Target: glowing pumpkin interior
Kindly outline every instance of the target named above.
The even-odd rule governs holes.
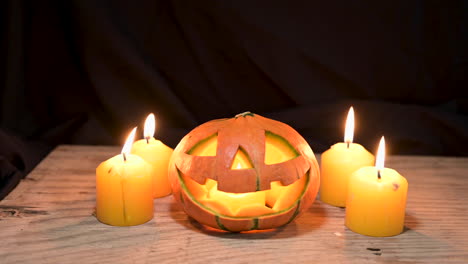
[[[247,217],[274,214],[290,208],[299,200],[302,195],[308,180],[307,172],[303,177],[291,184],[284,186],[278,181],[271,182],[269,190],[244,193],[230,193],[217,190],[217,181],[207,178],[205,184],[200,184],[193,180],[187,175],[180,174],[182,182],[190,195],[203,206],[219,214],[232,217]],[[285,139],[272,133],[266,132],[265,137],[265,164],[275,164],[287,161],[296,158],[299,154]],[[215,134],[200,142],[187,152],[188,154],[198,156],[215,156],[217,148],[217,135]],[[237,170],[241,170],[254,169],[247,153],[240,147],[235,155],[230,169]]]

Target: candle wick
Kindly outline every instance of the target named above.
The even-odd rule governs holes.
[[[347,141],[347,147],[349,150],[350,143],[351,142]]]
[[[150,137],[146,137],[145,139],[146,139],[147,144],[149,144]]]
[[[127,159],[125,153],[122,153],[124,161],[125,163]]]
[[[377,175],[378,179],[381,179],[381,175],[380,170],[378,170]]]

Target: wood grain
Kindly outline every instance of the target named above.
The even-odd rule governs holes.
[[[95,202],[95,169],[99,163],[119,152],[120,147],[78,146],[63,145],[57,148],[33,170],[10,195],[0,202],[0,263],[251,263],[468,263],[468,158],[403,156],[390,156],[386,165],[397,170],[409,181],[409,190],[404,233],[395,237],[377,238],[363,236],[346,229],[344,225],[344,210],[316,201],[311,209],[287,226],[270,232],[245,234],[224,233],[205,229],[187,217],[174,202],[171,196],[155,200],[155,218],[148,223],[132,227],[114,227],[105,225],[97,221],[93,214]]]

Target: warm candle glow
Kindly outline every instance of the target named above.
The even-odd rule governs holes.
[[[346,122],[345,131],[344,142],[349,144],[353,142],[354,126],[354,112],[353,107],[350,107],[347,118]]]
[[[329,149],[322,154],[321,160],[320,199],[324,202],[334,206],[345,207],[346,205],[346,198],[349,176],[355,171],[364,166],[372,166],[375,161],[374,156],[361,145],[357,143],[353,143],[354,129],[355,125],[354,108],[350,107],[347,118],[345,128],[344,142],[342,142],[335,144]]]
[[[385,140],[383,135],[382,137],[379,144],[378,151],[376,157],[376,162],[375,166],[379,172],[381,170],[384,168],[385,150]]]
[[[96,216],[98,220],[106,224],[117,226],[130,226],[142,224],[152,219],[154,213],[153,198],[152,169],[151,165],[138,156],[130,153],[137,128],[135,127],[129,134],[123,147],[121,153],[101,163],[96,169]]]
[[[155,132],[155,117],[153,113],[149,114],[145,121],[144,132],[144,137],[147,141],[148,140],[153,137],[153,136]]]
[[[135,135],[137,127],[135,127],[130,133],[122,149],[122,153],[121,151],[124,160],[126,160],[126,156],[130,154],[131,150]]]
[[[167,175],[168,163],[173,151],[170,147],[167,146],[159,140],[157,140],[153,137],[156,125],[155,117],[152,113],[147,116],[145,121],[143,133],[144,138],[135,142],[132,147],[131,153],[136,155],[142,158],[151,165],[153,169],[151,175],[153,183],[154,197],[157,198],[165,196],[171,193],[171,187]]]
[[[382,237],[394,236],[404,232],[404,223],[408,183],[406,179],[393,169],[384,167],[385,151],[385,140],[382,135],[377,152],[375,166],[365,166],[353,172],[349,178],[347,193],[345,225],[354,232],[369,236]]]

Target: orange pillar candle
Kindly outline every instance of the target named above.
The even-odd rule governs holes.
[[[371,166],[374,162],[374,156],[361,145],[353,142],[354,122],[354,111],[351,106],[346,122],[344,143],[338,143],[334,145],[328,150],[321,155],[321,173],[320,196],[320,200],[331,205],[342,207],[345,207],[348,182],[350,175],[356,170],[364,166]]]
[[[134,142],[131,153],[139,156],[153,166],[152,180],[153,192],[153,196],[156,198],[166,196],[172,193],[171,188],[168,178],[168,166],[169,160],[174,150],[167,146],[159,140],[157,140],[153,137],[155,130],[155,118],[153,114],[150,114],[145,121],[144,132],[144,139]]]
[[[399,234],[403,231],[404,225],[406,202],[408,185],[407,180],[396,171],[388,168],[384,168],[385,142],[383,136],[380,143],[375,167],[371,166],[361,168],[352,174],[349,180],[346,208],[345,225],[354,232],[369,236],[381,237],[394,236]]]
[[[151,174],[152,167],[140,157],[136,155],[129,154],[135,134],[136,128],[134,128],[130,134],[122,150],[122,153],[111,158],[101,163],[96,170],[96,216],[99,221],[106,224],[116,226],[129,226],[138,225],[147,222],[153,218],[153,194]]]

